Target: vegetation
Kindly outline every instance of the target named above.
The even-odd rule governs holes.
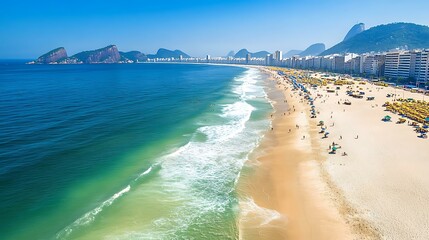
[[[65,51],[64,47],[59,47],[57,48],[52,50],[46,53],[39,57],[40,58],[44,58],[49,56],[58,51],[63,50]]]
[[[337,53],[343,53],[350,52],[354,53],[377,52],[388,51],[392,49],[399,48],[410,49],[429,48],[429,27],[410,23],[391,23],[393,24],[382,25],[371,28],[347,40],[336,45],[320,54],[321,55],[327,55]]]
[[[117,47],[114,45],[110,45],[103,48],[97,49],[96,50],[84,51],[76,54],[71,57],[79,60],[83,62],[87,62],[87,59],[94,54],[95,54],[102,51],[106,50],[113,47]],[[104,59],[100,59],[100,61],[106,60]]]
[[[130,60],[134,62],[145,61],[147,60],[147,56],[144,54],[138,51],[132,51],[128,52],[119,52],[121,57],[122,62],[123,61]]]
[[[234,57],[237,58],[246,58],[246,56],[249,52],[251,55],[251,57],[260,58],[264,58],[270,53],[266,51],[261,51],[253,53],[250,52],[246,49],[242,49],[236,53]]]
[[[146,56],[151,59],[158,58],[180,58],[180,56],[181,54],[183,58],[190,58],[190,56],[182,51],[180,50],[174,50],[174,51],[162,48],[160,48],[157,52],[156,54],[150,54]]]

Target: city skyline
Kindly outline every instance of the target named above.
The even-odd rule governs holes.
[[[123,51],[136,50],[146,53],[155,53],[158,48],[179,49],[195,57],[202,57],[208,54],[212,56],[224,56],[231,50],[237,51],[246,47],[250,52],[264,50],[271,52],[278,50],[285,52],[294,49],[303,50],[310,45],[319,42],[323,43],[329,48],[342,40],[349,29],[358,22],[364,22],[367,29],[378,25],[396,22],[411,22],[423,25],[429,25],[427,14],[429,3],[419,0],[392,3],[386,0],[374,2],[368,0],[356,2],[337,2],[332,0],[326,1],[322,4],[307,0],[298,2],[294,1],[272,1],[268,3],[261,1],[204,1],[204,3],[196,1],[129,1],[125,3],[110,1],[85,3],[79,0],[72,5],[47,1],[40,3],[25,1],[19,3],[27,6],[24,10],[16,3],[10,3],[2,8],[0,16],[0,58],[34,58],[56,47],[62,46],[66,48],[70,55],[81,51],[99,48],[114,43]],[[407,8],[413,12],[405,11]],[[383,11],[382,15],[376,13]]]

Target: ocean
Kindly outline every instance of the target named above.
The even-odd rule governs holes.
[[[266,76],[256,69],[230,66],[183,64],[26,65],[16,62],[0,62],[0,239],[239,239],[239,197],[235,188],[244,164],[270,126],[269,114],[272,110],[264,89]]]

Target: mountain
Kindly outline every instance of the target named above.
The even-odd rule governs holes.
[[[128,52],[119,52],[119,53],[121,57],[121,61],[126,61],[139,62],[143,62],[148,60],[146,59],[148,59],[146,55],[138,51],[130,51]]]
[[[301,50],[291,50],[289,51],[284,54],[283,53],[283,58],[289,58],[293,56],[298,55],[303,51]]]
[[[316,56],[320,54],[321,53],[326,50],[325,48],[325,44],[321,43],[317,43],[310,46],[306,49],[300,53],[299,52],[299,56],[303,57],[308,56]]]
[[[234,56],[234,58],[246,58],[247,54],[250,53],[251,55],[251,57],[260,58],[264,58],[270,53],[266,51],[261,51],[253,53],[250,52],[246,49],[240,49]]]
[[[44,54],[41,56],[36,60],[32,63],[43,64],[47,64],[51,63],[67,58],[67,53],[65,49],[66,48],[60,47],[58,48],[57,48],[48,52],[49,53]]]
[[[235,53],[233,50],[229,52],[226,56],[227,57],[234,57]]]
[[[102,48],[94,50],[88,51],[84,51],[76,54],[68,58],[67,58],[57,62],[59,63],[66,64],[78,64],[85,63],[83,64],[104,63],[116,63],[120,61],[121,57],[116,46],[114,45],[109,45],[109,46]]]
[[[365,24],[363,23],[357,23],[359,24],[355,24],[349,31],[346,35],[343,41],[347,41],[348,40],[364,31],[365,31]]]
[[[180,58],[180,56],[181,54],[183,58],[190,58],[190,56],[180,50],[174,50],[174,51],[162,48],[160,48],[157,52],[156,54],[150,54],[146,56],[150,59],[159,58]]]
[[[257,58],[264,58],[269,54],[271,54],[267,51],[258,51],[260,52],[251,53],[251,56]]]
[[[410,23],[391,23],[393,24],[381,25],[369,29],[353,37],[334,46],[319,55],[326,55],[338,53],[344,53],[348,52],[353,53],[377,52],[389,51],[396,48],[413,49],[429,48],[429,27]]]
[[[234,58],[246,58],[247,54],[250,53],[247,49],[242,49],[238,51],[234,56]]]

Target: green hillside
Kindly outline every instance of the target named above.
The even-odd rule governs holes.
[[[429,27],[410,23],[391,23],[393,24],[381,25],[369,29],[347,40],[340,43],[321,53],[320,55],[326,55],[338,53],[347,53],[345,52],[354,53],[379,52],[388,51],[397,48],[414,49],[425,48],[429,48]]]

